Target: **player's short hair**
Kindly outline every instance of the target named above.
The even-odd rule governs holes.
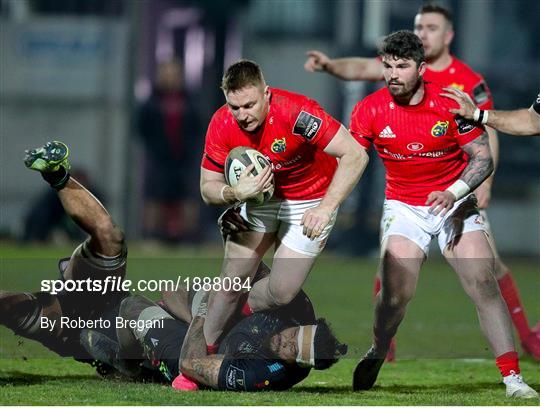
[[[345,343],[340,343],[333,332],[330,326],[324,318],[318,318],[315,323],[317,327],[314,338],[314,368],[318,370],[326,369],[330,367],[338,361],[340,357],[344,356],[347,352],[348,347]]]
[[[265,83],[262,71],[259,65],[252,61],[243,59],[234,63],[228,67],[222,79],[221,88],[224,92],[232,92],[237,91],[248,86],[258,86]]]
[[[441,14],[447,21],[451,26],[453,23],[453,14],[451,10],[445,7],[434,2],[429,2],[422,5],[418,10],[418,14],[433,13]]]
[[[380,47],[379,52],[379,56],[390,56],[395,58],[410,59],[414,60],[418,66],[425,61],[425,55],[423,46],[421,40],[412,31],[406,30],[400,30],[389,35],[384,39]]]

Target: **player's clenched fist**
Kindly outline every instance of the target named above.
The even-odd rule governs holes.
[[[449,191],[434,191],[429,194],[425,205],[431,205],[429,212],[435,215],[439,215],[444,216],[453,206],[457,198]]]
[[[330,61],[329,57],[325,54],[319,51],[312,50],[307,52],[308,58],[304,65],[305,70],[309,72],[324,71],[326,66]]]
[[[315,208],[306,210],[303,217],[301,221],[301,225],[303,226],[303,234],[312,240],[316,238],[321,235],[324,229],[329,223],[331,219],[331,212],[325,209],[320,207]]]

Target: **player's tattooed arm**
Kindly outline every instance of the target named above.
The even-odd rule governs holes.
[[[208,294],[202,301],[196,316],[194,317],[184,340],[179,360],[179,367],[181,372],[200,384],[208,386],[212,388],[217,388],[219,373],[224,357],[223,355],[207,355],[206,342],[203,331],[206,313],[206,303],[208,299]]]
[[[489,144],[489,139],[487,133],[484,132],[483,134],[465,145],[461,147],[469,156],[469,161],[467,166],[462,173],[460,179],[468,185],[471,191],[476,189],[482,182],[490,176],[494,169],[494,165]]]

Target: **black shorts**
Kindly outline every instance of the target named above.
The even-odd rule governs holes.
[[[162,328],[150,328],[144,338],[144,345],[150,350],[152,355],[150,361],[156,369],[160,370],[166,380],[171,381],[179,374],[179,365],[178,365],[181,348],[189,327],[188,323],[172,319],[164,319]]]

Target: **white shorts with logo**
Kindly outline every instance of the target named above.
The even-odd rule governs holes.
[[[429,244],[433,238],[437,237],[440,250],[443,252],[447,245],[458,236],[468,232],[477,231],[484,231],[487,235],[489,231],[484,220],[477,207],[477,200],[473,193],[456,202],[451,210],[443,216],[430,214],[429,210],[430,206],[414,206],[395,200],[385,200],[383,214],[381,222],[381,242],[391,235],[398,235],[403,236],[416,243],[427,256],[429,252]]]
[[[323,199],[303,200],[285,200],[273,198],[262,205],[255,205],[248,203],[244,203],[241,207],[241,215],[247,222],[251,230],[255,231],[268,233],[277,232],[277,238],[290,249],[307,256],[316,257],[323,250],[336,219],[337,214],[337,210],[333,213],[329,224],[325,227],[320,236],[312,240],[303,234],[303,227],[300,223],[306,210],[317,207]]]

